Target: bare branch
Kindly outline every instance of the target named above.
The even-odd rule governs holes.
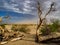
[[[39,19],[39,23],[37,27],[37,31],[41,25],[42,21],[41,14],[42,16],[42,13],[39,1],[37,3],[38,6],[37,7]]]
[[[9,19],[10,19],[10,15],[7,15],[2,18]]]
[[[52,10],[54,5],[54,1],[50,6],[50,8],[48,12],[46,13],[45,18]]]
[[[37,31],[39,29],[43,21],[44,20],[41,20],[38,25],[37,27]]]
[[[38,14],[39,18],[41,18],[42,11],[41,10],[40,4],[41,3],[37,2],[37,6]]]

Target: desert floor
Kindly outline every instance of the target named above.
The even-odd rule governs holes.
[[[60,43],[37,43],[36,44],[34,35],[36,32],[36,26],[30,26],[27,28],[30,28],[31,32],[30,33],[31,35],[28,34],[26,35],[25,36],[22,40],[18,40],[13,42],[10,41],[7,43],[3,45],[60,45]]]
[[[59,43],[37,43],[33,40],[36,40],[34,38],[30,38],[32,37],[30,36],[31,37],[27,36],[21,40],[19,40],[12,42],[10,41],[6,44],[4,45],[60,45]]]
[[[18,40],[20,41],[10,42],[4,45],[60,45],[60,44],[52,43],[47,43],[49,44],[45,43],[46,44],[40,43],[41,44],[36,43],[33,41],[22,40]]]

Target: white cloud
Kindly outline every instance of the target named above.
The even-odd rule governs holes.
[[[12,2],[16,2],[11,4],[10,4],[5,1],[4,3],[4,7],[9,10],[11,10],[18,13],[26,13],[26,15],[28,11],[28,14],[33,14],[32,11],[37,9],[33,6],[31,6],[35,4],[35,3],[34,2],[36,1],[30,0],[17,0],[19,1],[15,0],[11,0]],[[43,8],[46,8],[44,10],[46,11],[50,6],[50,5],[52,1],[52,0],[44,0],[46,1],[41,0],[43,1],[42,5],[43,3]],[[59,0],[53,0],[54,1],[57,3],[58,3],[56,7],[59,8],[58,10],[60,11],[59,9],[60,9],[60,4],[59,6],[60,2]],[[36,13],[36,11],[33,12]],[[21,1],[20,3],[18,2]],[[22,9],[23,11],[21,11]],[[23,7],[24,8],[22,8],[22,7]],[[20,9],[21,7],[21,10]],[[34,4],[33,4],[33,3],[34,3]]]
[[[44,1],[45,7],[45,8],[49,8],[51,3],[53,2],[50,1],[46,1],[45,3]]]
[[[6,2],[5,1],[4,6],[5,8],[12,11],[19,13],[21,13],[23,12],[19,10],[21,9],[14,7],[17,6],[19,5],[17,4],[9,4]]]
[[[5,8],[8,9],[14,10],[15,8],[16,7],[5,2],[4,5]]]
[[[25,3],[31,3],[31,1],[30,0],[26,0]]]
[[[23,11],[26,13],[30,13],[32,11],[29,3],[32,3],[28,0],[25,0],[23,4],[24,8],[23,6]]]
[[[29,14],[37,15],[36,8],[34,7],[35,1],[36,0],[32,1],[34,0],[11,0],[12,2],[16,2],[14,3],[9,4],[8,2],[4,2],[4,6],[2,7],[6,7],[5,8],[14,12],[20,13]],[[40,0],[44,3],[41,3],[41,4],[43,8],[42,8],[44,12],[43,11],[43,15],[47,12],[49,8],[51,3],[53,2],[57,3],[56,4],[57,11],[55,12],[51,12],[48,17],[49,19],[49,17],[54,18],[59,18],[60,16],[59,17],[60,13],[60,0]],[[29,22],[28,19],[27,21]],[[20,1],[21,1],[21,2],[20,3]],[[36,5],[35,4],[35,6],[36,6]],[[52,15],[54,16],[51,16]],[[37,19],[37,18],[36,17],[36,19]]]
[[[23,9],[24,11],[28,11],[28,9],[24,8]]]
[[[1,6],[7,9],[9,11],[11,11],[19,13],[30,14],[34,15],[35,11],[33,14],[32,10],[33,11],[37,9],[33,6],[31,6],[35,4],[32,4],[36,1],[30,0],[21,0],[15,1],[17,0],[11,0],[9,4],[7,1],[4,1],[4,6]]]

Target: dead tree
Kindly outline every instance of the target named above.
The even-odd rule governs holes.
[[[46,20],[46,16],[52,11],[54,4],[54,2],[52,2],[48,11],[45,15],[43,19],[42,16],[42,12],[39,1],[37,3],[37,8],[39,20],[39,24],[37,25],[36,32],[35,42],[39,42],[39,38],[38,34],[39,36],[38,31],[44,20]]]
[[[4,22],[8,24],[10,19],[11,19],[11,16],[9,15],[7,15],[2,18],[4,18],[6,22]]]

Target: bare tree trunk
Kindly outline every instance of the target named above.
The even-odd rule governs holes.
[[[40,25],[37,25],[36,33],[35,42],[39,42],[39,37],[38,30],[41,25],[42,21],[41,23],[38,24]]]
[[[39,42],[39,39],[37,29],[36,32],[35,42]]]

